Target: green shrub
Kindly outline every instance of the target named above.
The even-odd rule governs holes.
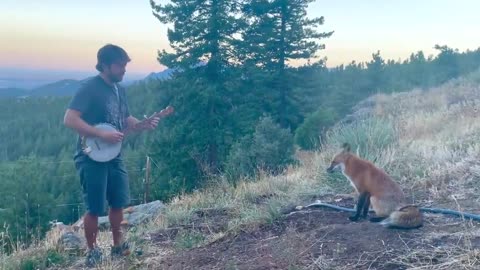
[[[290,164],[294,163],[294,152],[293,137],[289,130],[282,128],[269,117],[262,117],[258,123],[253,135],[246,135],[238,142],[234,144],[228,156],[226,164],[226,172],[230,179],[236,179],[247,176],[253,176],[259,169],[272,174],[277,174],[281,172]]]
[[[323,134],[326,129],[334,124],[337,118],[336,113],[332,110],[323,108],[318,110],[306,118],[302,124],[296,130],[294,139],[296,144],[301,148],[305,150],[312,150],[320,146],[321,138]]]

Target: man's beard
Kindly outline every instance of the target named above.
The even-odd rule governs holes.
[[[118,75],[118,76],[111,74],[109,76],[110,81],[114,83],[118,83],[118,82],[122,81],[123,77],[122,75]]]

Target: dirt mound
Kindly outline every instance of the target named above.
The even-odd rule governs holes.
[[[264,225],[253,231],[245,231],[235,235],[227,236],[205,246],[172,252],[164,255],[158,263],[157,269],[407,269],[409,265],[435,265],[449,259],[441,256],[453,256],[449,250],[474,250],[480,247],[480,237],[474,234],[466,234],[465,230],[471,231],[476,228],[457,220],[442,216],[425,215],[427,221],[422,228],[414,230],[394,230],[384,228],[377,224],[364,220],[355,223],[348,220],[350,214],[327,209],[308,209],[287,214],[273,223]],[[178,233],[178,229],[158,231],[152,235],[152,244],[160,248],[170,246]],[[337,204],[348,206],[345,202]],[[222,216],[227,214],[219,212]]]

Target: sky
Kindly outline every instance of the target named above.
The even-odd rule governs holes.
[[[156,61],[157,50],[168,49],[167,26],[159,22],[152,14],[149,0],[80,0],[76,1],[54,0],[31,1],[11,0],[0,0],[0,75],[8,73],[12,76],[25,71],[42,70],[83,74],[95,71],[96,51],[107,42],[119,45],[126,49],[132,59],[127,68],[127,72],[141,76],[165,69]],[[325,16],[325,23],[319,30],[324,31],[336,31],[330,38],[322,40],[327,48],[319,53],[321,57],[327,57],[327,66],[335,66],[355,61],[368,61],[373,53],[379,50],[385,59],[406,59],[412,52],[423,51],[428,55],[437,53],[433,48],[435,44],[445,45],[463,50],[480,48],[480,36],[477,32],[480,25],[480,1],[476,0],[455,1],[451,0],[381,0],[318,0],[310,4],[308,11],[308,17]],[[156,3],[164,3],[168,0],[157,0]]]

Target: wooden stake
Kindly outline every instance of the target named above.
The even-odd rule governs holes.
[[[144,199],[144,203],[148,203],[149,195],[149,190],[150,172],[150,167],[151,169],[150,163],[150,159],[148,155],[146,158],[146,162],[145,179],[145,186]]]

